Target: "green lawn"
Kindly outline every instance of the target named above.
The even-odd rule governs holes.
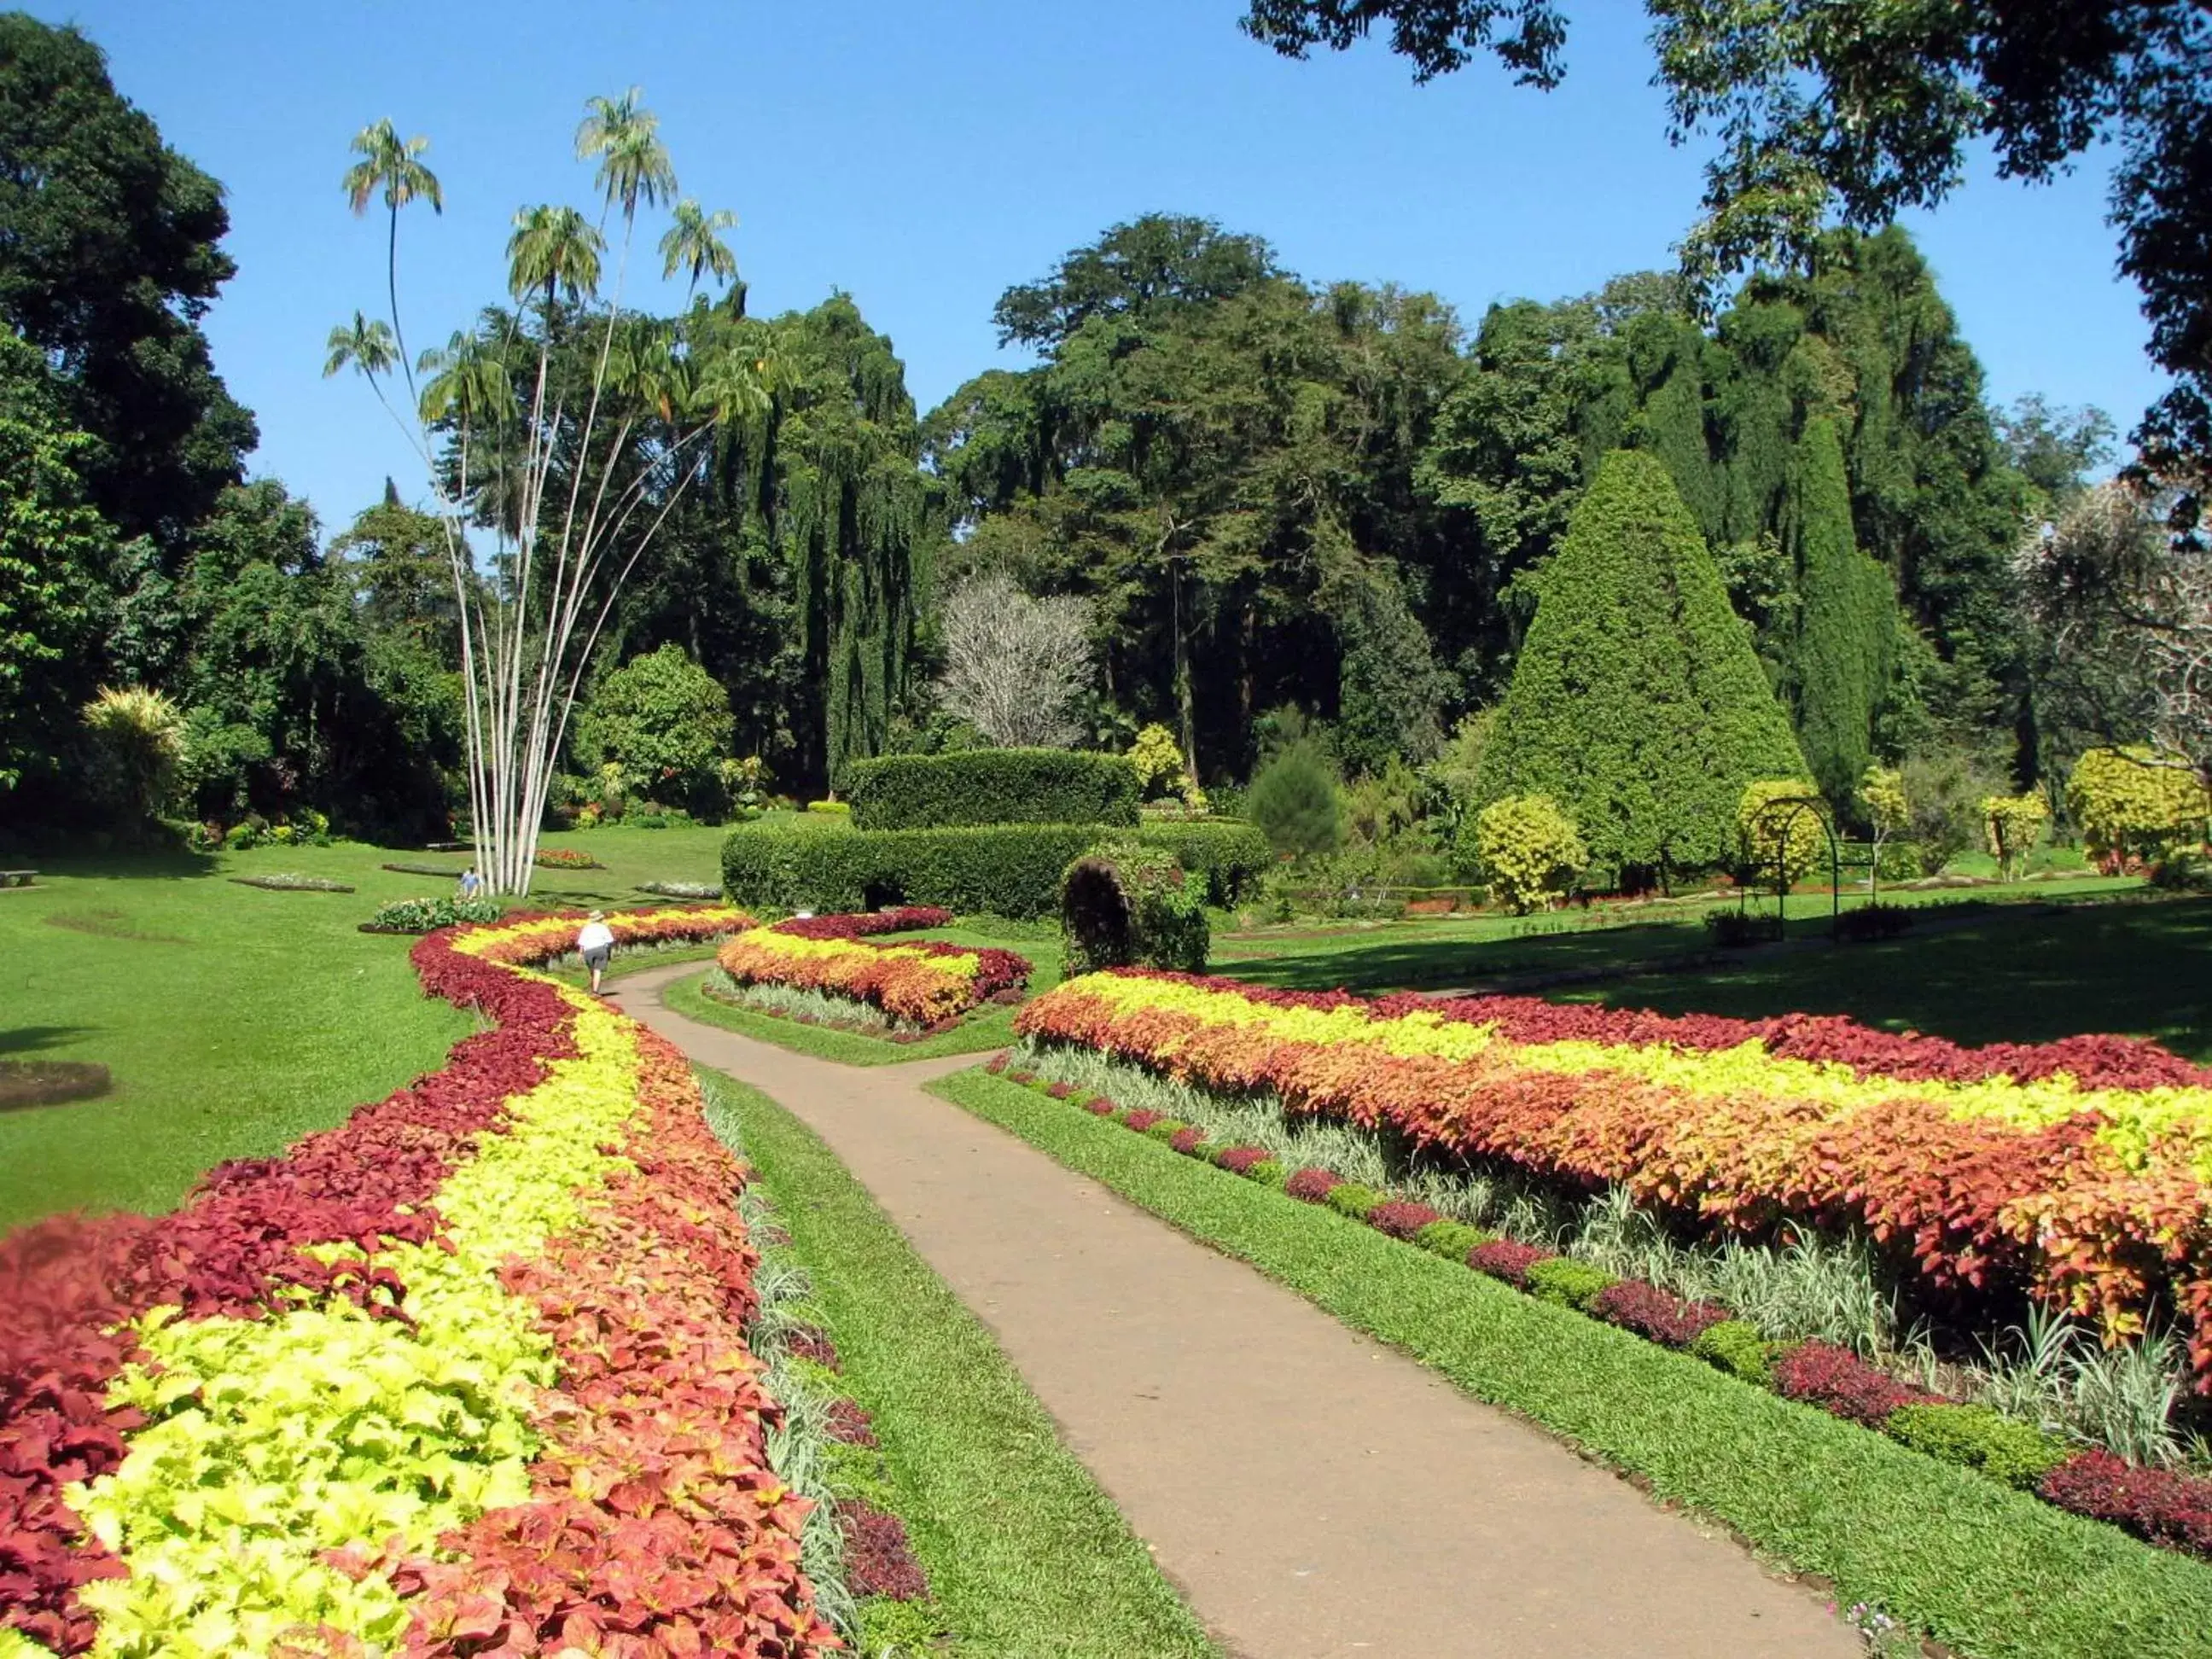
[[[1017,1006],[994,1004],[972,1013],[953,1029],[913,1042],[896,1042],[866,1034],[806,1024],[707,996],[702,989],[704,974],[673,981],[663,993],[668,1005],[690,1018],[800,1052],[850,1065],[870,1066],[996,1049],[1012,1043]],[[999,931],[981,923],[896,936],[1012,950],[1034,965],[1029,988],[1032,994],[1049,988],[1060,980],[1062,952],[1059,940],[1053,934],[1025,929]]]
[[[1194,1237],[1260,1268],[1345,1322],[1402,1349],[1468,1394],[1525,1414],[1607,1465],[1636,1474],[1657,1497],[1720,1518],[1770,1558],[1831,1579],[1842,1602],[1868,1600],[1975,1659],[2076,1659],[2084,1655],[2203,1656],[2212,1622],[2212,1565],[2158,1550],[1977,1475],[1921,1455],[1875,1433],[1735,1380],[1693,1358],[1528,1296],[1335,1214],[1173,1152],[1164,1144],[977,1070],[941,1080],[932,1090],[1089,1176]]]
[[[0,1229],[70,1208],[161,1210],[173,1206],[206,1169],[228,1158],[270,1155],[433,1066],[474,1022],[454,1009],[422,997],[406,959],[410,939],[361,934],[356,926],[384,901],[451,892],[441,878],[382,871],[386,860],[464,866],[465,859],[345,844],[326,848],[266,848],[240,854],[45,859],[37,886],[0,890],[0,1056],[91,1060],[109,1066],[117,1086],[106,1098],[0,1114]],[[640,905],[639,881],[714,881],[721,831],[705,828],[650,831],[613,828],[547,838],[548,844],[585,848],[610,865],[605,872],[544,872],[532,904]],[[227,876],[283,872],[350,882],[355,894],[266,891],[232,884]]]
[[[960,1653],[1020,1659],[1210,1659],[1218,1653],[1090,1474],[1058,1441],[1051,1419],[983,1326],[908,1244],[897,1228],[812,1132],[759,1091],[707,1071],[710,1121],[753,1164],[808,1271],[840,1357],[842,1380],[870,1413],[902,1500],[897,1506],[945,1620],[961,1637]]]

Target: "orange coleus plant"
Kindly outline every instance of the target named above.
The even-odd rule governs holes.
[[[1126,970],[1073,979],[1028,1005],[1017,1024],[1024,1035],[1096,1048],[1213,1089],[1276,1091],[1288,1109],[1341,1119],[1579,1185],[1620,1184],[1642,1201],[1691,1212],[1746,1235],[1785,1219],[1829,1230],[1856,1225],[1905,1249],[1929,1285],[1966,1293],[2020,1286],[2060,1309],[2097,1320],[2110,1341],[2129,1339],[2162,1310],[2187,1324],[2201,1389],[2212,1384],[2212,1079],[2170,1054],[2107,1038],[2003,1053],[2017,1074],[1952,1045],[1864,1034],[1828,1021],[1814,1042],[1800,1024],[1680,1021],[1497,999],[1457,1003],[1283,993],[1183,975]],[[2077,1053],[2088,1082],[2057,1063]]]

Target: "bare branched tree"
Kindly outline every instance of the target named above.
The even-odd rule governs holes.
[[[2029,612],[2041,640],[2042,676],[2064,697],[2069,721],[2102,741],[2116,744],[2149,744],[2212,784],[2212,554],[2200,536],[2174,534],[2162,504],[2117,481],[2087,489],[2051,525],[2038,528],[2023,544],[2018,565]]]
[[[720,422],[766,406],[769,362],[754,353],[727,350],[702,358],[662,324],[622,312],[621,296],[639,210],[674,202],[677,179],[653,117],[634,88],[618,99],[592,98],[575,141],[578,159],[596,162],[601,205],[597,224],[573,208],[532,207],[517,214],[508,248],[510,293],[541,313],[533,339],[519,315],[501,317],[498,338],[456,332],[448,346],[408,360],[396,300],[398,212],[413,201],[443,205],[438,182],[421,159],[427,140],[401,140],[388,119],[362,131],[343,186],[356,213],[380,198],[390,216],[387,282],[391,323],[356,317],[331,332],[325,374],[360,371],[422,459],[445,534],[458,605],[471,826],[479,870],[490,892],[526,894],[550,786],[591,657],[623,581],[709,457],[708,437]],[[729,281],[736,265],[716,234],[732,221],[684,201],[661,246],[667,269]],[[562,319],[597,301],[610,217],[621,221],[615,280],[580,386],[555,374]],[[405,383],[404,402],[387,397],[384,386],[396,369]]]
[[[1079,598],[1031,598],[1002,574],[970,577],[949,593],[941,613],[947,665],[936,686],[943,707],[971,722],[994,742],[1009,746],[1071,746],[1083,732],[1072,711],[1091,673],[1090,605]]]

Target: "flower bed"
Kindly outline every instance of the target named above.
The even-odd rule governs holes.
[[[927,1028],[956,1018],[993,997],[1025,986],[1032,965],[1012,951],[918,940],[890,945],[872,942],[862,935],[893,930],[886,922],[908,927],[939,925],[943,911],[913,910],[868,915],[809,918],[746,931],[724,943],[716,958],[723,970],[738,985],[770,984],[819,991],[866,1003],[898,1019]],[[900,921],[901,916],[930,919]]]
[[[675,1049],[603,1005],[544,976],[513,970],[568,947],[574,916],[532,916],[422,939],[411,957],[427,988],[496,1023],[457,1045],[447,1066],[274,1158],[222,1165],[173,1215],[50,1220],[0,1240],[0,1628],[51,1652],[264,1651],[295,1637],[319,1651],[404,1650],[410,1654],[744,1651],[795,1659],[833,1641],[798,1561],[806,1507],[769,1470],[764,1432],[779,1413],[742,1339],[755,1257],[729,1200],[744,1170],[705,1129],[696,1082]],[[714,937],[746,919],[720,908],[613,918],[620,943]]]
[[[532,863],[540,867],[563,870],[599,870],[606,867],[601,860],[588,852],[578,849],[540,848],[533,853]]]
[[[1003,1052],[987,1063],[988,1072],[1168,1144],[1172,1150],[1339,1214],[1545,1300],[1691,1354],[1741,1379],[1868,1427],[1944,1462],[1966,1466],[2081,1516],[2116,1525],[2154,1545],[2212,1559],[2212,1479],[2130,1465],[2101,1449],[2079,1449],[2032,1425],[1904,1384],[1847,1351],[1822,1341],[1770,1343],[1750,1324],[1710,1304],[1686,1302],[1656,1286],[1622,1278],[1547,1249],[1442,1218],[1426,1206],[1392,1200],[1319,1166],[1295,1169],[1263,1146],[1211,1143],[1194,1127],[1153,1110],[1125,1108],[1011,1067]]]
[[[1121,969],[1069,981],[1027,1006],[1017,1026],[1025,1035],[1095,1048],[1224,1091],[1273,1089],[1287,1109],[1397,1131],[1411,1141],[1581,1185],[1620,1183],[1640,1202],[1690,1212],[1717,1225],[1753,1234],[1783,1218],[1904,1243],[1925,1284],[1950,1294],[2021,1286],[2053,1308],[2097,1320],[2109,1341],[2140,1334],[2148,1316],[2169,1309],[2187,1330],[2199,1390],[2212,1394],[2212,1073],[2148,1043],[2105,1036],[1978,1049],[1808,1016],[1754,1022],[1662,1016],[1502,998],[1441,1000],[1275,992],[1218,979]]]

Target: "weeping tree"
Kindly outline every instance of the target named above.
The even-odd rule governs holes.
[[[641,210],[672,204],[672,225],[659,243],[665,276],[728,283],[736,264],[720,234],[733,220],[677,198],[676,176],[653,116],[634,88],[617,99],[592,98],[575,137],[578,159],[596,163],[597,217],[569,206],[531,206],[517,213],[507,249],[513,311],[489,311],[482,325],[410,359],[397,296],[399,211],[416,201],[442,210],[442,190],[423,160],[427,139],[402,139],[388,119],[362,131],[343,186],[356,214],[380,200],[387,214],[387,322],[360,313],[331,332],[325,372],[359,371],[422,458],[441,525],[458,609],[471,829],[479,871],[494,893],[526,894],[547,796],[588,665],[623,583],[684,495],[709,469],[716,430],[767,405],[775,381],[773,354],[745,349],[745,336],[696,337],[622,309],[622,295]],[[600,300],[611,230],[616,233],[611,289]]]

